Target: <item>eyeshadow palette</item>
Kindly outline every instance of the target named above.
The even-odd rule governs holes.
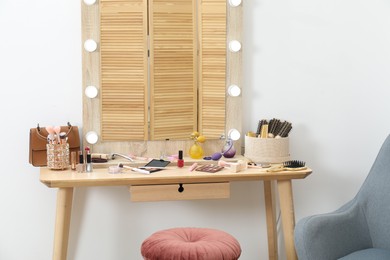
[[[203,165],[196,168],[196,171],[208,172],[213,173],[217,172],[223,169],[224,167],[214,164],[205,164],[207,165]]]

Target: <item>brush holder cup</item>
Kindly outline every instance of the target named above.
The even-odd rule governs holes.
[[[54,170],[63,170],[69,167],[69,146],[68,142],[63,144],[47,144],[47,167]]]
[[[281,163],[290,160],[289,147],[289,137],[283,138],[260,138],[245,136],[245,152],[244,156],[252,161],[252,162],[265,164],[270,163]]]

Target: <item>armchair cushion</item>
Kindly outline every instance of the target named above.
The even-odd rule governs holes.
[[[386,260],[390,259],[390,250],[384,249],[374,248],[370,248],[368,249],[360,250],[339,259],[340,260],[365,260],[369,259],[382,260]]]

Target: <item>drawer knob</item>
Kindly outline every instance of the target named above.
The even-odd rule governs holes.
[[[182,193],[184,190],[183,184],[179,184],[178,192]]]

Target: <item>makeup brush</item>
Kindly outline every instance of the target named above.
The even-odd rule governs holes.
[[[194,171],[198,165],[197,163],[194,163],[190,166],[189,171]]]
[[[45,128],[48,133],[49,134],[50,134],[54,135],[55,133],[53,126],[46,126]]]
[[[55,126],[53,129],[56,134],[58,143],[60,143],[60,136],[59,135],[61,130],[60,126]]]
[[[51,144],[54,143],[54,138],[55,132],[53,126],[46,126],[45,128],[48,133],[48,134],[47,138],[49,143]]]
[[[145,157],[139,156],[137,156],[133,154],[129,154],[129,157],[133,159],[134,160],[146,161],[150,161],[152,158]]]
[[[118,167],[132,170],[133,171],[145,174],[150,174],[150,171],[145,170],[137,168],[124,165],[121,162],[120,164],[119,162]]]

